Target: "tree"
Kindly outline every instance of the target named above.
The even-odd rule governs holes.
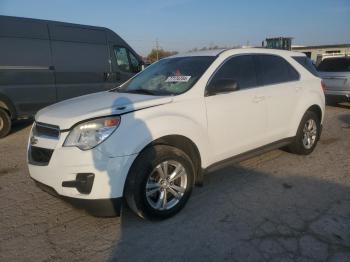
[[[150,53],[149,53],[147,57],[147,61],[150,63],[157,61],[157,57],[159,59],[173,55],[177,54],[179,52],[173,51],[167,51],[163,49],[152,49]],[[158,52],[158,56],[157,54]]]

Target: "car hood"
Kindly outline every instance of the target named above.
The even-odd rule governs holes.
[[[76,123],[87,119],[117,114],[122,114],[150,107],[172,102],[172,97],[166,96],[155,96],[125,93],[112,92],[102,92],[81,96],[60,102],[47,107],[41,110],[36,114],[35,119],[38,122],[59,126],[61,130],[70,128]]]

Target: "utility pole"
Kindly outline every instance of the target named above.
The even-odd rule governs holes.
[[[159,48],[158,38],[156,38],[156,58],[158,62],[159,58],[159,50],[158,52]]]

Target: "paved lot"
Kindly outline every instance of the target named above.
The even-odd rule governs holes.
[[[78,210],[38,189],[30,179],[25,162],[26,142],[29,130],[28,124],[17,124],[13,133],[8,137],[0,141],[0,261],[46,261],[50,260],[67,261],[152,261],[344,261],[350,261],[350,106],[327,107],[327,116],[321,141],[313,154],[306,157],[297,156],[278,150],[268,153],[235,166],[209,174],[206,178],[204,187],[196,188],[186,208],[174,218],[160,222],[149,222],[138,219],[129,210],[125,210],[121,218],[112,218],[104,219],[91,217],[82,210]]]

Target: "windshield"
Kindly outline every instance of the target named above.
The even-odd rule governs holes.
[[[137,93],[153,95],[177,95],[185,92],[191,88],[215,59],[217,57],[209,56],[192,56],[187,57],[180,57],[163,59],[148,67],[143,71],[120,87],[112,91],[120,92]]]

